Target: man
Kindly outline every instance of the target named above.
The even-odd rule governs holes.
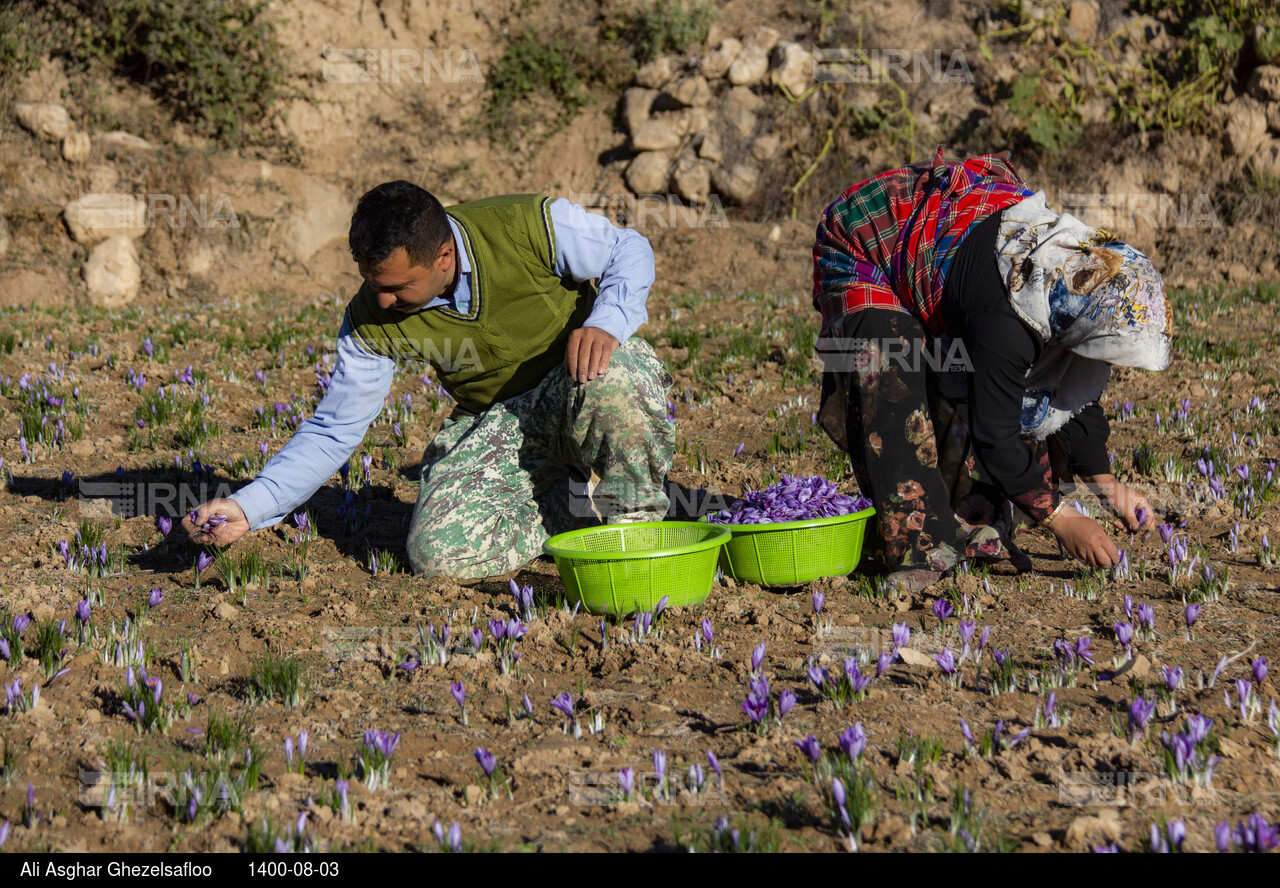
[[[228,545],[249,531],[272,525],[304,503],[353,453],[390,392],[396,358],[426,359],[458,406],[425,451],[419,493],[406,546],[415,574],[465,579],[502,575],[537,557],[544,541],[594,513],[613,521],[662,520],[669,503],[662,485],[672,459],[674,433],[665,409],[671,379],[648,344],[631,336],[647,318],[645,299],[654,279],[654,256],[646,239],[562,199],[531,195],[497,197],[444,208],[430,193],[406,181],[380,184],[361,198],[353,215],[348,243],[365,282],[346,308],[330,388],[315,412],[253,482],[231,497],[206,503],[182,524],[193,543]],[[573,475],[580,491],[596,478],[589,502],[569,495]]]

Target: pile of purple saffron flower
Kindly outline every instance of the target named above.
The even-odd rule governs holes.
[[[836,484],[819,476],[797,477],[784,474],[779,481],[761,490],[746,490],[742,498],[736,501],[726,509],[708,516],[708,521],[723,524],[756,524],[803,520],[840,516],[863,510],[871,505],[871,500],[839,493]]]

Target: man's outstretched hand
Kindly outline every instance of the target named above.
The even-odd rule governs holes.
[[[582,327],[571,331],[566,350],[565,366],[570,378],[579,383],[591,381],[605,373],[614,352],[620,343],[610,334],[601,329],[593,327]]]
[[[249,523],[240,506],[232,499],[214,499],[195,509],[195,519],[193,523],[190,513],[184,517],[180,527],[186,531],[191,542],[201,545],[211,544],[221,546],[230,545],[249,531]]]

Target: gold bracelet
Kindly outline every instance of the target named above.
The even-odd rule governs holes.
[[[1047,529],[1053,521],[1067,506],[1067,502],[1065,498],[1062,498],[1059,504],[1050,515],[1040,521],[1039,526]]]

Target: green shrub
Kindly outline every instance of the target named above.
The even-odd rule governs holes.
[[[667,53],[679,53],[685,51],[689,46],[703,43],[707,38],[710,26],[715,19],[716,11],[712,4],[705,2],[686,2],[682,0],[653,0],[637,16],[633,23],[629,37],[639,61],[644,62]]]
[[[261,140],[270,135],[262,126],[281,90],[286,72],[274,25],[264,17],[270,0],[20,0],[13,8],[29,20],[28,31],[42,35],[49,51],[82,68],[95,60],[147,87],[179,119],[189,123],[196,131],[228,147]],[[0,59],[11,40],[9,28],[0,28]]]
[[[491,137],[510,142],[514,137],[514,130],[530,121],[516,111],[530,96],[539,95],[551,97],[560,107],[561,121],[570,117],[585,103],[583,66],[577,47],[565,40],[544,37],[532,31],[526,31],[509,44],[488,78],[490,92],[486,102],[486,124]]]

